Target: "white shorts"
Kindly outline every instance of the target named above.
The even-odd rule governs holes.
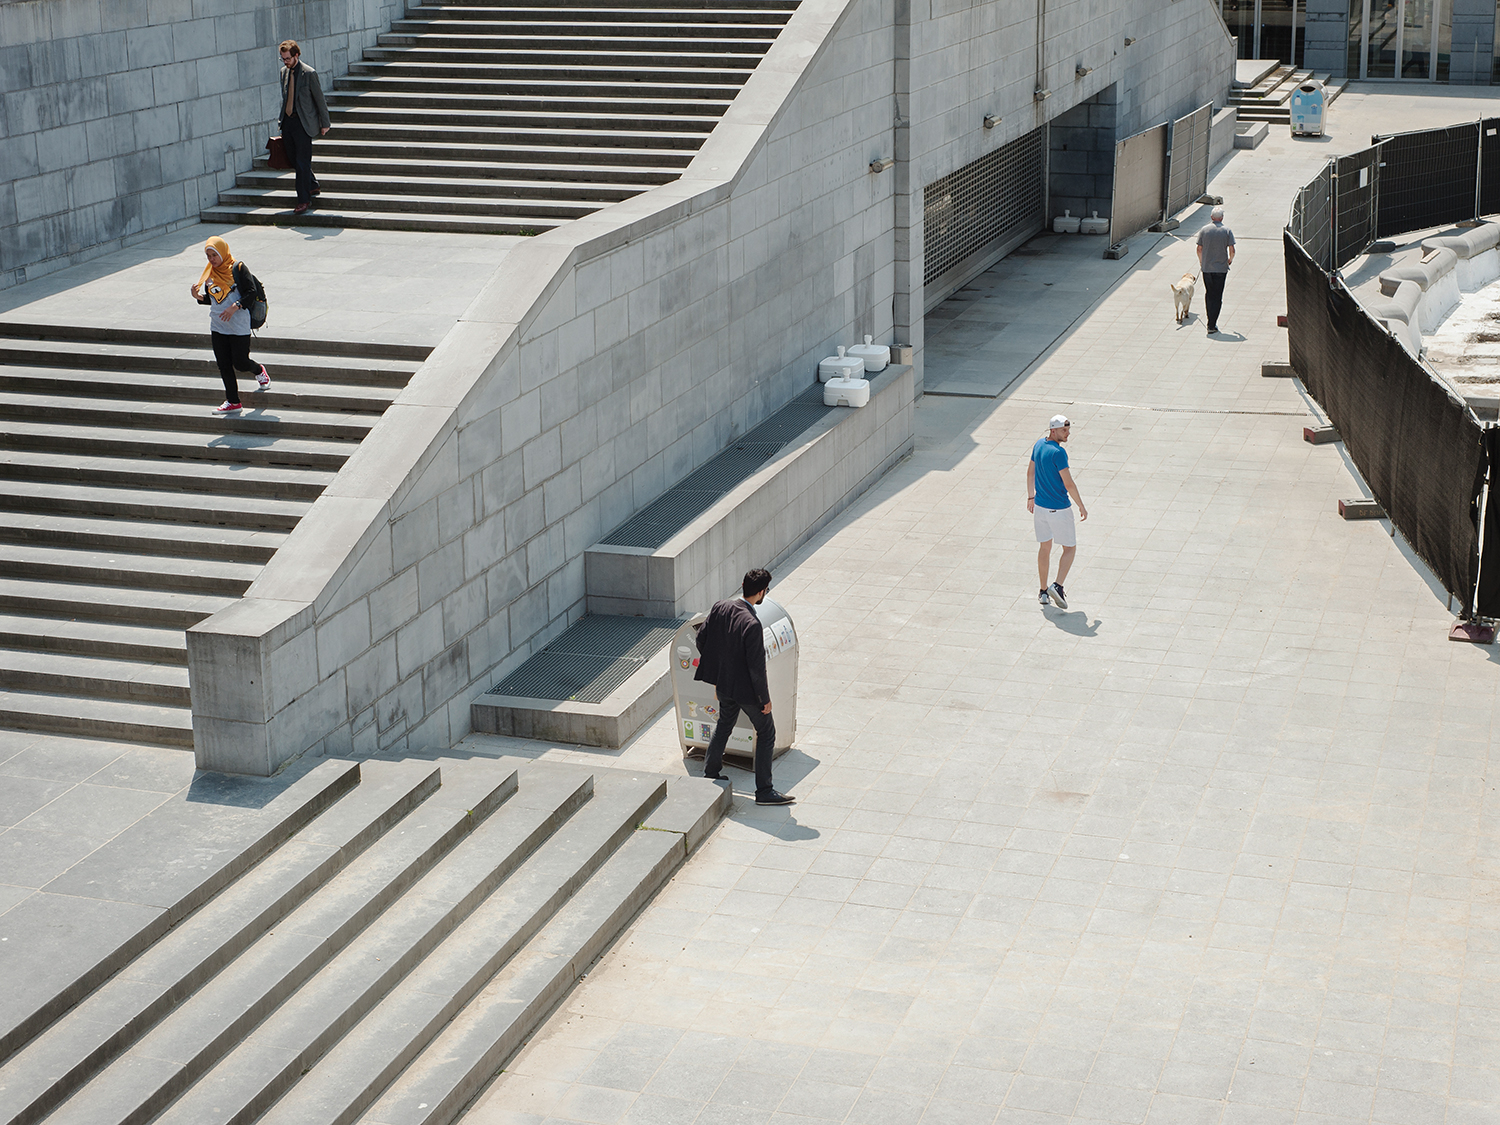
[[[1076,547],[1076,539],[1073,508],[1051,509],[1034,506],[1034,524],[1038,543],[1051,541],[1063,547]]]

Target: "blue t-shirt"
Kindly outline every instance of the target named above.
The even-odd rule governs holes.
[[[1055,510],[1070,507],[1071,502],[1060,476],[1061,470],[1068,468],[1068,457],[1062,444],[1044,436],[1036,442],[1030,458],[1036,467],[1034,477],[1036,506]]]

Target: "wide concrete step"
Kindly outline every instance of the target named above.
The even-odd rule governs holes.
[[[125,376],[99,368],[43,367],[15,366],[7,369],[1,382],[7,391],[43,396],[82,396],[109,410],[114,400],[147,401],[190,406],[189,414],[201,418],[205,397],[222,398],[223,389],[219,374],[160,374],[142,371]],[[280,370],[266,366],[273,379],[268,390],[258,390],[254,378],[241,376],[237,381],[245,406],[264,411],[294,410],[299,412],[381,414],[399,394],[398,388],[299,382],[279,378]]]
[[[797,9],[800,0],[674,0],[652,0],[641,11],[683,13],[688,19],[698,12],[731,11],[739,13],[777,13],[784,19]],[[463,0],[448,3],[426,4],[408,11],[435,11],[455,13],[467,10],[523,11],[536,10],[535,0],[518,0],[514,4],[501,0],[477,0],[472,5]],[[545,10],[556,12],[598,11],[620,13],[632,10],[628,3],[602,3],[598,0],[557,0]]]
[[[188,707],[190,702],[187,667],[181,665],[98,655],[56,652],[0,650],[0,688],[17,691],[75,695],[98,699],[120,699],[132,702],[171,707]]]
[[[423,161],[439,175],[443,174],[447,163],[482,162],[508,164],[567,166],[605,162],[635,167],[682,170],[690,161],[693,152],[672,148],[651,149],[564,144],[482,143],[448,143],[416,137],[406,140],[393,138],[371,139],[355,136],[345,139],[336,132],[319,141],[319,152],[331,155]]]
[[[279,437],[268,443],[265,427],[248,427],[231,417],[223,420],[222,434],[205,441],[202,433],[146,428],[147,420],[120,413],[114,427],[55,424],[0,417],[0,449],[38,451],[84,457],[130,454],[140,457],[180,458],[337,471],[352,453],[356,443],[348,441],[323,441]]]
[[[134,490],[153,490],[184,494],[174,500],[185,505],[234,505],[240,493],[256,501],[302,507],[314,500],[333,479],[334,471],[268,464],[241,464],[230,461],[170,460],[103,455],[82,456],[72,447],[48,453],[39,445],[34,449],[0,448],[0,475],[15,507],[17,497],[27,495],[18,482],[35,482],[38,487],[56,482]],[[119,515],[133,514],[127,506]],[[225,514],[237,509],[225,506]]]
[[[379,186],[356,193],[343,193],[324,188],[318,200],[317,211],[339,213],[351,211],[370,213],[408,214],[414,210],[429,215],[446,215],[462,217],[490,216],[525,224],[545,223],[551,226],[592,213],[607,204],[593,202],[530,200],[505,200],[436,194],[444,186],[440,183],[431,185],[427,194],[386,194]],[[220,193],[220,206],[263,208],[289,208],[295,204],[295,182],[290,180],[272,187],[237,188]]]
[[[634,50],[629,43],[612,44],[608,41],[566,50],[567,44],[549,47],[517,48],[498,44],[492,47],[469,44],[454,47],[422,46],[366,47],[363,53],[365,64],[384,63],[397,65],[426,64],[560,70],[564,72],[598,71],[602,77],[613,76],[630,67],[657,74],[669,69],[673,72],[688,72],[695,68],[725,73],[751,70],[769,45],[764,41],[743,41],[735,45],[738,51],[722,45],[683,40],[676,44],[646,45]]]
[[[647,153],[661,149],[661,160],[680,159],[680,153],[696,151],[705,140],[709,130],[698,129],[688,132],[660,129],[558,127],[544,123],[531,127],[489,126],[479,122],[450,120],[438,125],[427,123],[365,122],[340,118],[336,123],[338,143],[365,141],[389,143],[400,148],[422,143],[436,146],[440,152],[476,148],[487,152],[495,148],[527,150],[534,148],[549,155],[557,148],[566,152],[591,153],[595,159],[610,156],[617,150]]]
[[[371,67],[369,71],[339,77],[332,82],[335,91],[355,93],[420,94],[431,96],[494,97],[548,99],[584,98],[599,101],[605,100],[647,108],[669,101],[704,101],[727,105],[737,94],[743,82],[691,82],[653,83],[649,78],[614,80],[538,76],[496,77],[427,73],[418,68],[399,74]]]
[[[183,374],[218,379],[219,373],[213,354],[205,315],[205,331],[184,344],[136,344],[125,347],[110,341],[71,340],[0,343],[0,363],[8,367],[65,367],[114,373],[117,381],[128,385],[130,379],[119,379],[120,374]],[[252,341],[252,359],[265,365],[274,379],[297,384],[326,384],[397,389],[404,387],[419,366],[419,362],[397,359],[374,359],[355,363],[344,357],[284,354],[268,357],[258,338]],[[4,372],[7,381],[13,372]]]
[[[266,400],[242,386],[243,413],[227,418],[213,413],[211,407],[223,398],[222,384],[209,395],[215,402],[186,403],[134,398],[100,401],[60,395],[0,392],[0,419],[28,420],[43,419],[93,427],[142,423],[159,430],[177,430],[216,435],[228,428],[243,434],[312,437],[360,441],[379,419],[375,414],[340,413],[294,409],[278,410]]]
[[[0,612],[0,646],[11,649],[93,656],[186,666],[187,660],[185,634],[183,629],[64,617]]]
[[[439,215],[402,214],[348,207],[335,209],[317,208],[296,216],[284,202],[269,206],[223,205],[205,209],[199,214],[203,222],[211,223],[376,229],[526,236],[542,233],[558,225],[560,221],[540,219],[518,220],[459,214]]]
[[[178,999],[196,990],[304,900],[361,855],[440,789],[442,773],[434,762],[366,763],[358,786],[191,917],[175,926],[157,943],[76,1006],[0,1068],[0,1123],[22,1125],[40,1119],[174,1007]]]
[[[617,84],[641,81],[668,88],[683,85],[696,86],[739,87],[748,77],[754,66],[737,67],[732,59],[719,59],[720,66],[681,66],[644,57],[634,64],[598,65],[577,64],[569,66],[547,63],[446,61],[427,59],[384,59],[350,63],[350,78],[376,74],[390,78],[421,77],[429,80],[466,79],[494,82],[542,82],[550,84],[603,83]]]
[[[193,743],[190,708],[116,699],[94,699],[71,694],[62,695],[14,690],[0,690],[0,727],[92,738],[140,742],[169,747],[191,748]]]
[[[510,25],[497,22],[484,24],[412,26],[413,21],[404,21],[406,26],[379,35],[374,50],[396,49],[459,52],[489,58],[496,53],[528,61],[546,60],[570,63],[584,59],[609,61],[646,55],[674,62],[714,55],[763,54],[780,30],[774,27],[748,27],[743,34],[728,25],[682,25],[680,30],[659,25],[622,24],[580,25],[556,24]]]
[[[774,40],[785,21],[774,17],[738,18],[738,13],[724,12],[715,20],[686,20],[668,13],[640,13],[638,18],[619,18],[619,13],[598,13],[596,18],[582,18],[575,12],[550,13],[527,18],[508,12],[505,19],[478,9],[464,18],[455,18],[456,13],[424,15],[420,9],[408,9],[408,18],[393,20],[389,34],[381,39],[406,37],[425,42],[437,37],[444,42],[464,36],[504,37],[513,42],[567,42],[575,45],[580,39],[604,42],[628,42],[638,46],[641,40],[675,43],[682,40]]]
[[[513,93],[407,92],[377,88],[356,91],[334,90],[325,95],[330,109],[350,116],[402,111],[439,111],[445,113],[482,113],[494,115],[503,124],[506,118],[550,117],[553,121],[572,120],[602,124],[613,119],[639,122],[643,128],[664,121],[684,130],[708,125],[730,105],[730,98],[715,100],[680,97],[667,97],[645,100],[638,97],[574,96],[538,97]]]
[[[594,185],[563,181],[510,180],[477,178],[400,177],[365,173],[331,173],[320,165],[318,178],[324,194],[319,200],[341,196],[358,197],[372,193],[387,196],[431,195],[437,188],[446,197],[478,197],[491,200],[535,200],[544,205],[558,197],[564,201],[596,208],[632,197],[646,189],[644,185]],[[232,193],[259,190],[295,190],[294,172],[257,168],[241,174],[235,189],[220,196],[225,198]]]
[[[311,506],[307,502],[270,499],[256,495],[226,496],[209,493],[194,495],[163,491],[12,478],[0,492],[0,510],[131,520],[213,525],[245,529],[290,531]]]
[[[613,25],[640,23],[689,27],[710,27],[717,22],[747,26],[783,26],[796,6],[795,2],[784,9],[767,9],[729,5],[696,5],[688,8],[651,4],[637,8],[586,3],[548,6],[521,3],[511,6],[484,3],[443,5],[439,4],[409,5],[405,10],[410,22],[513,22],[544,27],[552,21],[566,21],[570,25],[595,22]]]
[[[64,581],[29,580],[10,576],[8,572],[0,581],[0,611],[12,614],[43,615],[129,624],[158,628],[186,629],[235,602],[233,597],[190,590],[155,589],[109,582],[92,583]]]
[[[0,542],[22,543],[40,546],[61,546],[105,551],[120,550],[134,553],[229,560],[265,564],[285,540],[288,531],[236,528],[205,524],[55,514],[48,512],[0,512]]]
[[[0,339],[41,340],[56,349],[74,341],[113,345],[117,351],[120,344],[135,349],[196,349],[211,357],[211,347],[206,333],[171,330],[150,330],[79,324],[56,324],[0,319]],[[307,340],[261,333],[254,337],[255,351],[293,354],[304,362],[317,363],[324,357],[357,358],[362,361],[355,369],[374,379],[384,369],[412,371],[430,354],[432,347],[425,345],[371,341]]]
[[[382,157],[370,149],[364,149],[357,156],[319,155],[318,168],[320,183],[324,174],[387,175],[393,178],[435,178],[445,182],[457,182],[465,178],[504,181],[532,181],[542,186],[555,184],[644,188],[677,179],[680,169],[626,167],[595,164],[546,164],[523,162],[500,165],[484,161],[453,160],[436,163],[415,158],[396,160]],[[256,170],[267,170],[263,161],[257,161]]]
[[[261,564],[220,559],[178,558],[104,550],[0,542],[0,572],[11,578],[29,578],[51,583],[81,583],[99,586],[131,586],[150,590],[192,592],[228,597],[241,595],[261,569]]]
[[[654,132],[704,136],[717,124],[707,113],[687,114],[664,108],[657,112],[611,112],[621,107],[563,113],[544,109],[518,110],[495,104],[469,107],[452,104],[423,106],[387,104],[387,99],[376,100],[376,95],[365,95],[358,99],[333,99],[329,107],[336,115],[342,135],[354,126],[395,125],[428,130],[455,130],[466,136],[474,129],[521,131],[526,135],[546,133],[568,138],[602,135],[648,138]]]
[[[52,999],[49,1020],[31,1019],[0,1064],[0,1125],[159,1125],[396,1120],[389,1107],[411,1101],[417,1120],[448,1125],[723,814],[728,794],[702,780],[522,760],[450,759],[363,762],[355,785],[252,858],[235,861],[237,879],[225,879],[159,931],[154,943],[107,955],[83,986],[77,970],[61,975],[72,1010]],[[187,845],[158,829],[151,836],[155,853]],[[433,1091],[439,1102],[417,1107]]]

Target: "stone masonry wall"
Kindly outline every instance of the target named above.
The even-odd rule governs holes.
[[[277,114],[277,43],[290,37],[299,41],[305,60],[322,74],[325,87],[404,10],[403,0],[303,0],[291,3],[236,0],[0,0],[0,289],[190,222],[262,151]]]
[[[681,180],[529,240],[507,255],[486,287],[240,601],[188,632],[196,750],[202,766],[265,774],[301,753],[447,746],[469,730],[469,702],[578,618],[584,610],[583,553],[601,536],[808,385],[820,357],[867,332],[884,343],[921,328],[895,319],[903,286],[921,309],[920,213],[911,216],[911,187],[968,162],[994,142],[979,119],[996,108],[984,53],[964,54],[965,79],[953,87],[947,46],[932,48],[927,17],[903,0],[805,0]],[[1159,1],[1161,26],[1187,28],[1173,43],[1211,53],[1225,36],[1206,0]],[[1023,36],[1002,65],[1016,69],[1024,103],[998,102],[1008,121],[1033,114]],[[1137,105],[1190,100],[1201,91],[1168,74],[1137,94]],[[909,129],[912,177],[870,171],[870,161],[897,152],[900,130]],[[1099,91],[1079,83],[1054,103],[1059,112]],[[973,6],[997,18],[1026,5],[994,0]],[[1103,0],[1071,0],[1060,13],[1095,11]],[[1195,13],[1197,22],[1167,19],[1169,7]],[[1113,16],[1094,28],[1101,36],[1117,33]],[[963,20],[943,27],[944,39],[963,34]]]

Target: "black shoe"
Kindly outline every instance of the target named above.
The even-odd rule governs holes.
[[[1219,332],[1217,325],[1211,325],[1207,327],[1207,333],[1211,335]]]
[[[727,785],[732,785],[731,779],[730,779],[721,775],[717,776],[710,776],[706,774],[703,775],[704,779]]]
[[[776,806],[781,806],[794,804],[796,799],[792,796],[773,790],[766,794],[757,794],[755,802],[757,805]]]
[[[1050,606],[1050,600],[1048,590],[1045,586],[1039,590],[1039,602],[1041,606],[1046,607]]]
[[[1064,590],[1060,583],[1054,582],[1047,590],[1052,601],[1058,608],[1067,609],[1067,602]]]

